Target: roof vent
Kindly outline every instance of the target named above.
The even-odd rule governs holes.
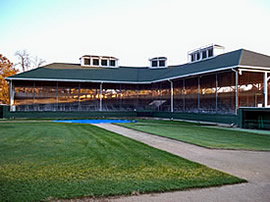
[[[167,58],[165,57],[157,57],[149,59],[150,63],[150,68],[156,69],[159,68],[167,68]]]
[[[118,59],[114,57],[108,56],[99,56],[89,55],[85,55],[80,58],[80,60],[81,66],[86,67],[102,67],[115,68],[119,67],[118,64]]]
[[[210,44],[210,45],[205,46],[198,49],[193,50],[188,52],[189,62],[195,62],[208,59],[224,53],[225,48],[222,46],[214,44]]]

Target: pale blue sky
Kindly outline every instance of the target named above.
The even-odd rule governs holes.
[[[149,57],[166,56],[169,60],[169,64],[179,64],[187,61],[187,51],[211,43],[223,45],[229,51],[243,48],[270,55],[270,0],[228,0],[224,1],[210,0],[191,0],[187,1],[177,0],[50,0],[0,0],[0,52],[14,61],[14,53],[18,50],[26,49],[31,55],[38,56],[44,59],[49,63],[56,62],[79,63],[79,57],[85,54],[106,55],[118,57],[121,65],[136,66],[147,66]]]

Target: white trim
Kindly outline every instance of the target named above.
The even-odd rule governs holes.
[[[238,76],[239,72],[237,70],[233,69],[232,70],[234,73],[235,71],[235,113],[237,116],[237,111],[239,107],[238,99],[239,95],[238,88],[239,80]]]
[[[265,73],[266,72],[270,72],[270,68],[268,71],[263,70],[251,69],[244,69],[240,67],[239,70],[239,72],[243,71],[256,72]]]
[[[168,68],[168,66],[164,66],[158,67],[160,66],[155,67],[151,67],[150,65],[149,69],[164,69]]]
[[[7,77],[6,80],[10,80],[10,81],[14,80],[18,80],[33,81],[54,81],[58,82],[56,81],[63,82],[78,82],[85,83],[89,82],[96,83],[115,83],[132,84],[150,84],[154,82],[135,82],[129,81],[131,82],[125,81],[113,81],[107,80],[109,81],[99,80],[79,80],[81,79],[76,80],[72,79],[73,80],[69,79],[47,79],[31,78],[15,78],[9,79],[11,78]]]
[[[14,103],[14,99],[15,93],[13,85],[13,83],[11,80],[9,83],[9,92],[10,104],[9,102],[10,106],[10,111],[15,111],[16,109]]]
[[[101,82],[100,85],[100,90],[99,94],[100,98],[99,109],[99,111],[102,111],[102,102],[103,90],[103,86],[102,88],[103,82]]]
[[[270,72],[270,66],[268,67],[252,66],[240,65],[237,66],[240,68],[245,68],[256,69],[260,69],[269,70]]]
[[[170,106],[171,104],[170,108],[171,112],[174,112],[174,92],[173,81],[169,80],[168,80],[170,84],[170,100],[171,98]]]

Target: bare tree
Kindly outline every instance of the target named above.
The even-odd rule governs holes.
[[[35,67],[39,67],[46,62],[46,61],[36,56],[32,61]]]
[[[26,50],[21,50],[23,51],[18,51],[15,53],[15,57],[16,55],[19,61],[16,65],[20,65],[22,69],[23,72],[29,68],[30,66],[30,57]]]
[[[15,57],[16,55],[18,59],[18,63],[14,64],[17,66],[18,64],[21,68],[23,72],[30,69],[39,67],[46,62],[46,61],[36,56],[37,57],[33,57],[25,50],[20,50],[22,51],[18,51],[15,53]]]

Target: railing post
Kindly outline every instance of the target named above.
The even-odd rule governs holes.
[[[198,108],[198,112],[200,109],[200,77],[198,77],[198,98],[197,96],[198,102],[198,107],[197,105]]]
[[[78,88],[78,111],[82,110],[81,109],[80,96],[82,95],[80,94],[81,88],[81,83],[79,83]]]
[[[58,111],[58,82],[56,82],[56,108],[57,106],[56,111]]]
[[[185,111],[185,79],[183,79],[183,88],[182,92],[183,106],[183,111]]]
[[[233,72],[235,72],[235,113],[237,116],[238,104],[238,71],[233,69],[232,69]]]
[[[174,110],[174,105],[173,98],[174,100],[173,87],[173,81],[169,80],[168,80],[170,83],[170,92],[171,106],[171,112],[175,111]]]
[[[215,104],[216,112],[217,114],[218,108],[218,76],[216,73],[216,84],[215,82],[216,86],[216,91],[215,96],[216,96],[215,100]]]
[[[100,102],[99,111],[102,111],[102,84],[103,84],[101,81],[100,86]]]
[[[268,107],[268,83],[267,72],[264,72],[264,107]]]
[[[14,93],[15,95],[14,91],[13,84],[12,80],[10,80],[9,87],[9,91],[10,105],[10,111],[15,111],[14,106]]]

